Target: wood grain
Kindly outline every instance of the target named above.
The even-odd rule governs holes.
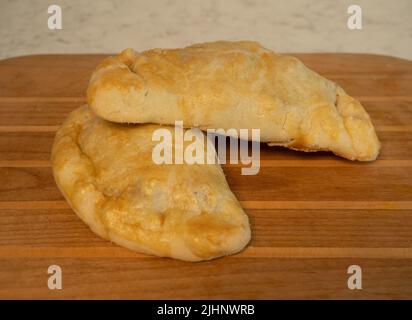
[[[256,258],[227,258],[195,265],[168,259],[159,259],[113,258],[34,258],[0,259],[0,284],[0,296],[7,298],[69,298],[116,299],[120,298],[133,299],[187,299],[200,298],[231,299],[235,296],[239,299],[258,299],[268,298],[288,299],[292,298],[309,299],[342,298],[346,299],[373,298],[404,298],[412,295],[412,288],[411,284],[412,270],[404,259],[336,259]],[[58,264],[64,271],[63,290],[47,290],[45,272],[50,264]],[[355,262],[363,267],[363,289],[351,291],[346,287],[347,267]]]
[[[70,111],[85,103],[85,92],[91,71],[105,55],[45,55],[21,57],[0,61],[0,298],[244,298],[412,298],[412,62],[384,56],[356,54],[297,54],[308,66],[342,85],[348,93],[360,99],[373,120],[382,144],[382,151],[378,160],[372,163],[349,162],[327,153],[304,153],[261,145],[261,172],[256,176],[241,176],[239,165],[223,165],[228,182],[250,218],[253,234],[250,246],[238,255],[203,263],[190,263],[152,257],[129,251],[97,237],[71,210],[54,183],[49,160],[55,131]],[[47,288],[47,267],[58,263],[63,269],[63,291],[52,291]],[[363,290],[351,291],[346,286],[348,265],[361,265],[363,273]]]
[[[249,217],[254,231],[251,246],[256,247],[276,248],[283,247],[310,248],[316,245],[318,249],[323,247],[336,248],[371,248],[371,243],[375,249],[384,248],[410,248],[412,244],[412,210],[399,210],[391,209],[383,210],[365,208],[361,211],[353,209],[322,209],[305,209],[305,214],[299,209],[251,209],[246,207],[245,209]],[[60,250],[64,248],[101,248],[105,247],[117,250],[119,248],[96,236],[69,208],[57,208],[50,206],[49,208],[11,209],[0,208],[0,223],[2,227],[0,231],[0,251],[7,249],[9,256],[21,250],[31,250],[35,247],[45,249],[54,247]],[[30,221],[30,228],[27,228],[26,221]],[[317,254],[313,254],[311,258],[316,258]],[[125,248],[124,252],[132,253]],[[0,256],[4,256],[4,250]]]

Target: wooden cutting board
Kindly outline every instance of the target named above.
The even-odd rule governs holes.
[[[412,298],[412,62],[391,57],[359,54],[297,54],[309,67],[340,84],[350,94],[360,99],[372,118],[382,144],[379,160],[371,163],[348,162],[326,153],[305,154],[280,148],[262,147],[260,174],[253,176],[241,176],[239,166],[225,166],[224,170],[231,188],[241,202],[251,220],[253,236],[250,246],[240,254],[203,263],[190,263],[146,256],[129,251],[96,237],[68,206],[54,183],[49,161],[51,146],[56,129],[69,112],[85,102],[85,92],[90,74],[103,55],[43,55],[14,58],[0,61],[0,298],[243,298]],[[47,269],[51,264],[62,267],[63,290],[49,290]],[[356,264],[362,269],[362,290],[349,290],[347,268]]]

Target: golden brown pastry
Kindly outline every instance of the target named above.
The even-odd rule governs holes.
[[[120,245],[139,252],[191,261],[206,260],[235,253],[243,249],[250,240],[250,229],[248,219],[228,186],[220,165],[155,164],[152,158],[152,149],[157,142],[152,142],[152,133],[161,126],[154,125],[122,125],[108,122],[97,117],[85,106],[72,112],[57,133],[52,152],[52,165],[56,182],[66,199],[77,214],[95,233]],[[173,134],[173,127],[162,127],[170,130]]]
[[[124,50],[119,56],[108,58],[101,63],[92,76],[88,90],[88,103],[98,116],[116,122],[174,124],[175,120],[183,120],[186,127],[235,129],[248,128],[259,128],[261,132],[261,141],[298,150],[309,151],[328,150],[348,159],[365,161],[374,160],[378,155],[380,144],[370,119],[360,102],[346,94],[342,88],[307,68],[301,61],[291,56],[276,54],[255,42],[243,41],[236,42],[220,41],[211,43],[198,44],[181,49],[155,49],[137,53],[130,49]]]

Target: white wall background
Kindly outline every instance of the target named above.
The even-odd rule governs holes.
[[[249,39],[260,41],[264,45],[278,52],[358,52],[384,54],[412,59],[412,0],[219,0],[97,0],[93,1],[81,0],[0,0],[0,59],[13,56],[41,53],[115,53],[126,47],[131,47],[140,50],[156,47],[178,47],[198,42],[226,39],[230,40]],[[50,31],[47,27],[47,7],[52,4],[59,4],[63,11],[63,30]],[[363,11],[363,30],[349,30],[346,25],[348,15],[346,10],[350,4],[359,4]]]

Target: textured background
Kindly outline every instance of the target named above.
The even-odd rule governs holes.
[[[155,47],[178,47],[197,42],[225,39],[231,40],[242,39],[258,40],[267,47],[280,52],[358,52],[384,54],[412,59],[412,0],[289,0],[285,1],[267,0],[136,0],[103,0],[95,1],[73,0],[34,0],[0,0],[0,58],[39,53],[114,53],[126,47],[132,47],[139,50]],[[61,5],[63,12],[63,30],[50,31],[47,27],[47,7],[53,3]],[[348,6],[354,3],[360,5],[363,10],[363,30],[349,30],[346,26]]]

